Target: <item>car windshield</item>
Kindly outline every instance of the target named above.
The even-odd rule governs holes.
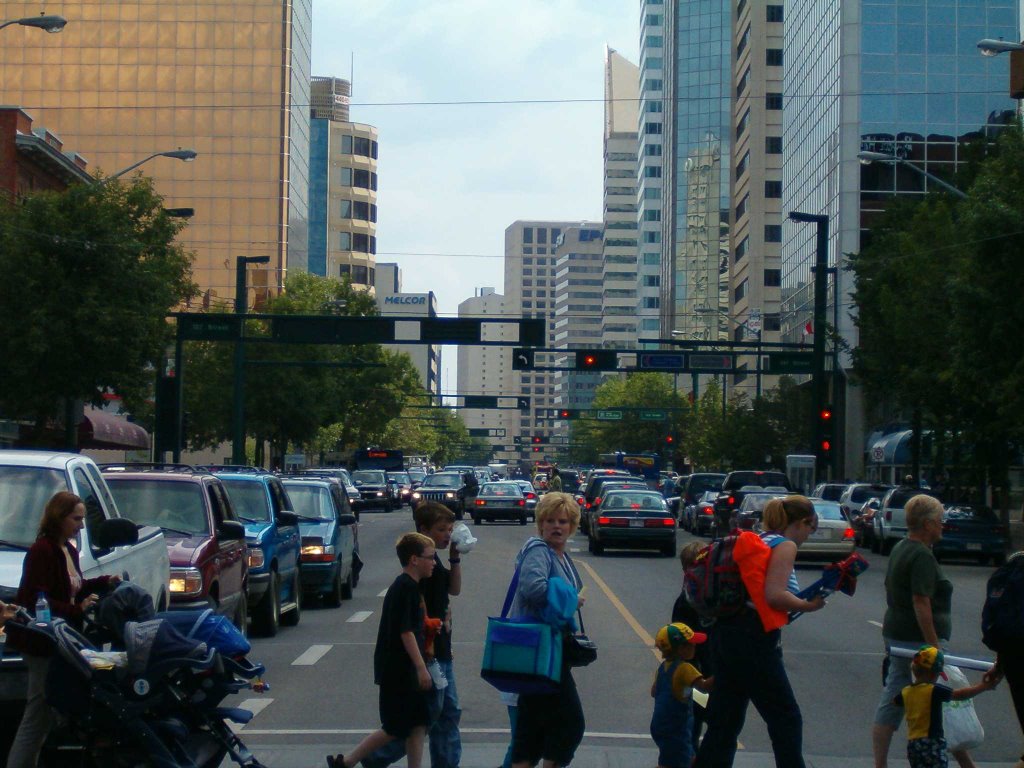
[[[210,531],[206,510],[203,487],[198,483],[149,479],[123,479],[108,477],[108,483],[121,514],[136,523],[161,527],[168,535],[208,535]]]
[[[825,485],[822,490],[821,497],[826,500],[833,501],[838,501],[841,497],[845,487],[841,485]]]
[[[824,520],[841,521],[845,520],[840,507],[836,502],[828,501],[814,501],[813,506],[819,520]]]
[[[302,517],[308,517],[327,521],[335,519],[334,503],[329,490],[323,487],[309,484],[284,482],[294,512]]]
[[[422,482],[426,476],[427,473],[422,471],[416,470],[409,470],[407,474],[413,482]]]
[[[222,479],[226,490],[238,517],[244,522],[270,522],[272,518],[268,496],[261,481]]]
[[[886,488],[878,486],[860,486],[854,488],[851,492],[850,497],[850,501],[856,503],[862,503],[867,501],[874,497],[884,495]]]
[[[447,474],[439,473],[428,476],[424,481],[421,487],[430,487],[457,488],[461,486],[462,482],[461,476],[456,474]]]
[[[0,540],[25,548],[30,547],[35,541],[44,508],[52,496],[59,491],[67,490],[66,476],[63,471],[40,467],[0,466]],[[0,544],[0,550],[6,545]]]
[[[534,492],[535,490],[532,484],[528,481],[518,481],[517,484],[524,492]]]
[[[653,493],[630,493],[618,491],[613,491],[608,494],[602,506],[602,510],[617,509],[637,509],[657,511],[664,511],[666,507],[664,501],[660,495]]]
[[[751,510],[762,511],[765,505],[770,499],[777,498],[779,494],[771,493],[753,493],[746,496],[743,500],[741,507],[743,511]]]
[[[513,483],[486,483],[481,487],[479,495],[507,497],[513,497],[518,498],[522,496],[522,491],[518,485]]]
[[[386,485],[386,479],[385,472],[372,470],[360,470],[352,473],[352,477],[354,484],[358,486],[366,484],[373,485]]]
[[[412,482],[409,474],[405,472],[389,472],[387,476],[389,480],[394,480],[401,484],[409,485]]]

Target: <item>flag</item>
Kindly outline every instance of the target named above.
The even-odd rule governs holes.
[[[813,335],[813,329],[811,321],[808,321],[805,325],[803,329],[803,336]]]

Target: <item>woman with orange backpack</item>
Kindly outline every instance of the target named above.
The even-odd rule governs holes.
[[[763,521],[766,531],[762,537],[770,549],[765,570],[763,595],[754,595],[744,611],[717,620],[712,637],[712,652],[716,673],[715,689],[711,694],[706,715],[708,728],[694,762],[695,768],[721,768],[733,765],[738,737],[743,727],[748,706],[752,702],[766,723],[778,768],[804,768],[802,753],[802,717],[783,664],[780,627],[790,612],[814,612],[825,606],[821,596],[810,601],[797,597],[798,588],[794,567],[797,549],[817,527],[817,518],[812,504],[806,497],[795,495],[769,501],[764,510]],[[761,603],[764,614],[773,614],[780,619],[765,624],[754,602]]]

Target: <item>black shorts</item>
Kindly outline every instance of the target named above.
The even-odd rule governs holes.
[[[396,739],[406,739],[416,727],[428,727],[430,720],[426,692],[404,688],[381,685],[379,691],[379,711],[383,731]]]
[[[563,671],[563,682],[558,692],[552,694],[530,695],[520,695],[515,729],[512,740],[512,762],[525,761],[534,766],[542,759],[551,760],[560,765],[569,765],[584,735],[585,725],[583,710],[572,675],[566,667]]]

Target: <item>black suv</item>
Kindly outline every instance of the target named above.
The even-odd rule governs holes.
[[[360,511],[373,508],[382,509],[389,513],[400,506],[400,500],[393,484],[388,482],[387,473],[383,470],[355,470],[351,475],[353,483],[360,493],[361,498],[356,507]]]
[[[722,491],[716,500],[714,509],[717,529],[721,533],[727,532],[731,515],[737,511],[747,493],[755,491],[742,489],[748,487],[756,488],[759,493],[764,489],[778,489],[787,493],[793,492],[792,485],[784,472],[776,471],[735,471],[728,474],[722,482]]]
[[[463,473],[444,471],[428,475],[420,486],[412,493],[411,500],[413,511],[424,501],[431,501],[445,505],[454,512],[458,521],[463,518],[465,505],[466,487]]]

